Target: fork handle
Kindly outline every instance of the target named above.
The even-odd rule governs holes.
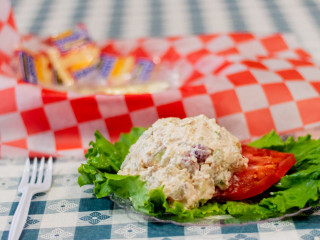
[[[27,189],[22,193],[22,194],[21,198],[19,202],[18,206],[12,219],[11,225],[9,233],[8,240],[18,240],[22,232],[27,219],[33,193]]]

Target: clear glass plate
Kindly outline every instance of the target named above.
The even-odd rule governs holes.
[[[134,219],[144,219],[142,220],[153,222],[170,223],[183,226],[197,225],[199,226],[220,225],[218,226],[225,225],[239,225],[255,223],[261,223],[275,221],[283,220],[297,215],[308,216],[319,210],[320,210],[320,206],[316,207],[307,207],[291,213],[285,214],[281,216],[275,218],[271,218],[263,220],[247,219],[240,219],[233,217],[230,215],[218,215],[201,218],[195,219],[191,221],[186,222],[182,222],[174,220],[171,214],[166,215],[162,218],[151,216],[140,212],[135,209],[130,201],[126,199],[121,198],[113,194],[110,194],[109,197],[116,205],[125,210],[129,218]]]
[[[255,223],[255,224],[282,220],[290,218],[294,216],[308,216],[320,210],[320,205],[316,207],[308,207],[289,213],[282,215],[278,217],[270,218],[262,220],[250,219],[242,219],[236,218],[230,215],[218,215],[195,219],[188,222],[184,222],[176,221],[171,214],[166,215],[162,218],[151,216],[140,212],[135,209],[130,201],[126,199],[121,198],[113,194],[110,194],[109,197],[117,206],[124,209],[129,217],[135,219],[142,219],[146,221],[166,223],[170,223],[183,226],[197,225],[199,226],[220,225],[239,225],[250,224]],[[315,127],[315,128],[304,130],[288,133],[284,135],[280,135],[284,142],[289,136],[296,139],[300,136],[304,136],[310,134],[316,139],[320,138],[320,127]]]

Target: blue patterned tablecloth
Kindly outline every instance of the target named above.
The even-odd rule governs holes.
[[[279,221],[233,226],[219,226],[215,225],[203,227],[199,226],[179,226],[171,224],[152,222],[145,221],[140,215],[127,212],[117,206],[107,198],[97,199],[93,194],[92,186],[87,185],[81,188],[77,185],[77,170],[82,160],[66,159],[55,160],[54,167],[53,185],[49,192],[35,195],[32,201],[27,221],[21,239],[25,240],[44,239],[64,240],[71,239],[153,239],[169,240],[188,239],[226,239],[230,240],[287,239],[294,240],[298,239],[311,240],[320,238],[320,211],[308,216],[293,217],[283,221]],[[17,189],[24,165],[24,159],[1,159],[0,164],[0,239],[7,239],[10,222],[20,199]]]

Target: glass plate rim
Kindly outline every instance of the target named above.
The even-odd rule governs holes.
[[[137,210],[133,207],[130,200],[124,199],[115,195],[115,194],[111,193],[108,197],[109,199],[122,209],[124,209],[126,213],[129,218],[137,217],[137,216],[141,217],[146,221],[164,223],[169,223],[174,224],[180,226],[200,226],[198,227],[205,226],[241,226],[253,224],[259,224],[263,223],[279,221],[287,219],[299,215],[304,216],[308,216],[313,213],[301,215],[306,212],[306,211],[313,210],[320,207],[320,205],[315,206],[311,206],[300,209],[295,212],[286,214],[276,217],[260,220],[255,220],[238,223],[226,223],[221,220],[227,219],[227,218],[223,219],[222,216],[229,216],[228,219],[232,219],[233,217],[229,215],[216,215],[211,217],[218,218],[216,219],[220,221],[209,223],[203,223],[209,218],[203,218],[199,219],[199,222],[179,222],[174,220],[158,218],[154,216],[148,215]],[[132,216],[133,213],[136,216]]]

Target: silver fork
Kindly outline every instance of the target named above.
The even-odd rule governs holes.
[[[19,239],[20,236],[26,222],[29,210],[32,197],[34,194],[47,191],[51,187],[52,177],[52,157],[49,157],[45,172],[45,159],[46,158],[42,157],[40,163],[39,170],[38,167],[38,162],[37,158],[34,159],[32,168],[31,179],[30,176],[30,162],[29,158],[27,158],[22,177],[21,181],[18,188],[18,192],[22,193],[22,195],[12,220],[9,235],[8,240]]]

